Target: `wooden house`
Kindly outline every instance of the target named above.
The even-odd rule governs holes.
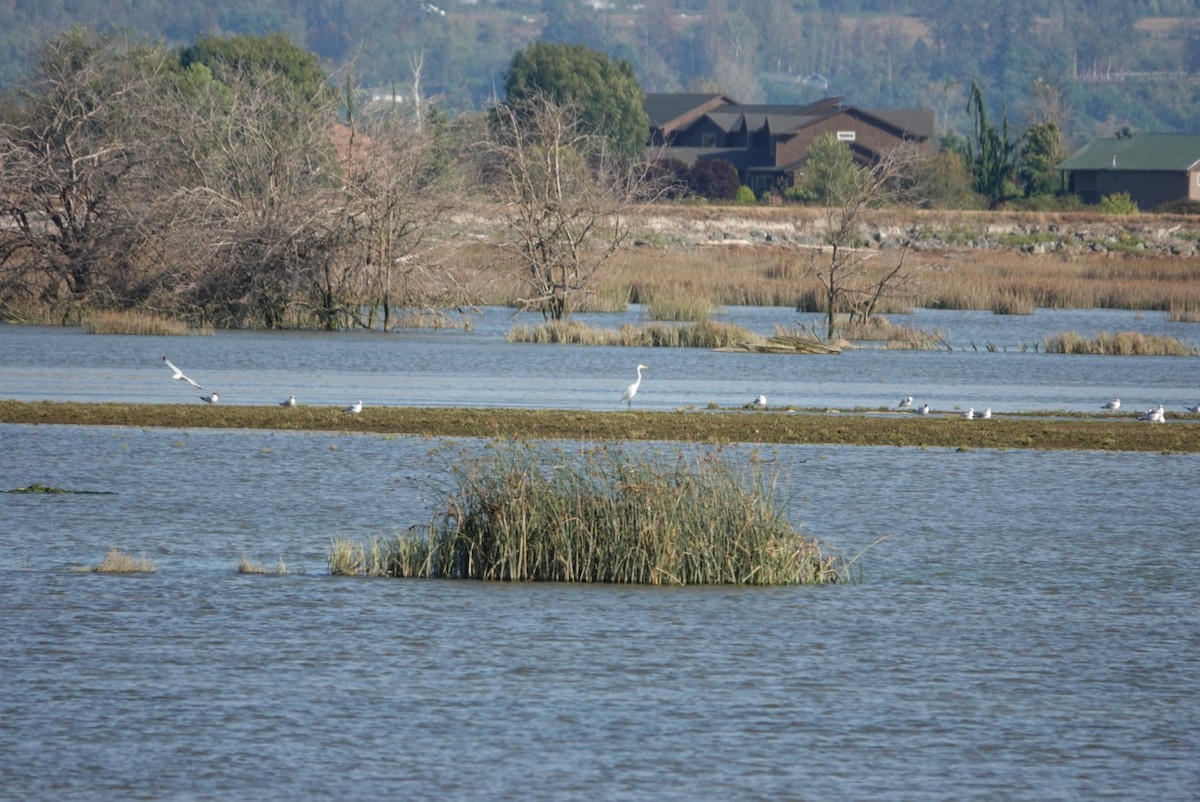
[[[1200,201],[1200,135],[1178,134],[1134,134],[1121,137],[1096,139],[1056,166],[1063,175],[1064,188],[1078,195],[1085,203],[1094,204],[1106,196],[1125,192],[1144,211],[1171,201],[1186,200]]]
[[[743,104],[724,94],[646,94],[644,107],[650,119],[649,146],[692,165],[700,160],[723,159],[735,165],[742,183],[757,191],[794,184],[802,174],[809,146],[822,134],[832,133],[849,146],[860,164],[874,164],[881,152],[904,141],[929,142],[934,134],[934,116],[931,110],[913,109],[878,111],[844,105],[842,97],[828,97],[806,105]]]

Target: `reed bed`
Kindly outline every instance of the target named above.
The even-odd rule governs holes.
[[[1191,347],[1174,337],[1163,335],[1152,335],[1126,331],[1113,333],[1101,332],[1094,338],[1084,337],[1075,332],[1063,332],[1043,340],[1046,353],[1065,354],[1113,355],[1132,356],[1195,356],[1200,350]]]
[[[1147,310],[1200,310],[1200,257],[1090,250],[1080,247],[1029,254],[1014,248],[976,248],[970,246],[988,237],[989,218],[960,215],[960,234],[944,222],[929,229],[947,246],[942,250],[910,251],[906,263],[915,280],[904,298],[887,299],[879,312],[897,314],[914,307],[989,310],[1002,314],[1027,314],[1038,308],[1109,308]],[[588,294],[579,297],[578,311],[606,311],[605,299],[620,299],[612,305],[619,312],[628,302],[649,305],[674,297],[706,299],[714,308],[745,305],[790,307],[809,312],[825,311],[825,292],[813,268],[822,255],[811,246],[761,243],[724,247],[696,247],[677,243],[670,246],[633,248],[618,253],[598,272]],[[479,287],[478,303],[513,306],[526,288],[512,268],[503,265],[503,252],[480,245],[472,248],[472,260],[492,267],[493,280]],[[792,224],[812,238],[812,221],[799,216]],[[1024,221],[1028,224],[1050,225],[1058,218],[1043,214]],[[908,231],[915,224],[899,215],[894,224]],[[720,210],[709,210],[710,216],[720,216]]]
[[[945,335],[939,330],[928,332],[915,328],[896,324],[882,316],[876,315],[864,320],[844,321],[837,327],[845,340],[864,342],[886,342],[889,348],[913,350],[934,350],[946,345]]]
[[[193,327],[182,321],[172,319],[153,313],[134,311],[109,310],[92,312],[83,317],[80,322],[82,332],[90,334],[176,336],[196,334],[212,335],[215,330],[211,327]]]
[[[711,299],[693,294],[685,296],[672,296],[656,297],[646,308],[646,315],[650,320],[679,322],[688,321],[704,321],[710,319],[716,308]]]
[[[72,569],[73,571],[85,573],[127,574],[152,573],[157,571],[157,565],[145,557],[135,557],[115,547],[110,550],[99,564],[93,567],[81,567]]]
[[[493,580],[689,585],[696,584],[829,584],[853,581],[849,564],[818,541],[799,534],[788,521],[777,492],[779,476],[768,474],[756,459],[739,468],[717,453],[664,456],[634,454],[613,445],[570,452],[558,448],[529,446],[511,442],[493,450],[486,458],[462,460],[453,470],[453,487],[444,498],[444,508],[425,532],[374,539],[365,545],[336,540],[329,556],[333,574]]]
[[[596,328],[577,321],[551,321],[531,327],[519,325],[510,330],[506,336],[507,341],[517,343],[599,345],[636,347],[669,347],[714,349],[751,344],[760,344],[765,341],[760,335],[736,325],[712,321],[706,321],[677,325],[658,323],[636,325],[627,323],[616,329]]]

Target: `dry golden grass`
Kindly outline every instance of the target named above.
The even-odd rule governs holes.
[[[81,321],[81,328],[87,334],[130,335],[164,335],[213,334],[212,327],[191,327],[187,323],[152,313],[136,311],[101,310],[86,314]]]
[[[261,564],[250,560],[247,556],[243,555],[242,559],[234,571],[239,574],[262,575],[272,575],[283,576],[290,573],[288,568],[281,555],[276,566],[274,569],[268,569]]]
[[[74,572],[89,573],[129,574],[140,573],[153,573],[157,571],[157,566],[151,561],[144,557],[135,557],[114,547],[97,566],[72,568]]]
[[[1194,356],[1198,351],[1174,337],[1162,335],[1148,335],[1137,332],[1124,331],[1112,333],[1102,332],[1093,338],[1083,337],[1074,332],[1060,333],[1044,341],[1044,349],[1047,353],[1136,356]]]

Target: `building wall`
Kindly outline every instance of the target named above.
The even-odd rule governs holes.
[[[1148,210],[1166,202],[1183,199],[1200,199],[1200,170],[1191,173],[1162,171],[1158,172],[1113,171],[1102,170],[1098,171],[1073,171],[1071,181],[1071,188],[1085,203],[1096,204],[1105,196],[1128,191],[1131,199],[1143,210]]]

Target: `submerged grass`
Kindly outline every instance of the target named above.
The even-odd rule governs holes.
[[[129,574],[140,573],[153,573],[157,571],[157,565],[145,557],[135,557],[114,547],[107,554],[97,566],[91,567],[81,567],[72,570],[77,572],[88,573]]]
[[[0,401],[0,423],[161,427],[176,429],[203,428],[234,428],[275,430],[355,432],[442,437],[510,437],[600,442],[649,440],[706,443],[775,443],[928,447],[1016,448],[1200,453],[1200,422],[1169,417],[1167,426],[1149,426],[1136,422],[1136,415],[1065,413],[999,417],[986,421],[966,421],[956,414],[922,416],[868,411],[827,415],[823,410],[749,412],[723,409],[672,412],[556,410],[489,408],[368,407],[358,416],[346,416],[340,407],[299,406],[288,410],[277,406],[116,404]]]
[[[668,456],[632,454],[623,447],[604,446],[573,451],[508,442],[493,448],[484,458],[458,461],[452,472],[455,486],[444,498],[442,510],[425,533],[410,533],[360,544],[338,539],[331,548],[330,569],[336,574],[494,580],[691,585],[695,584],[831,584],[852,580],[844,560],[793,529],[776,492],[778,476],[769,475],[755,459],[739,468],[718,453]]]

